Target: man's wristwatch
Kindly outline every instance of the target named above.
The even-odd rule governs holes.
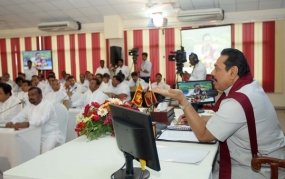
[[[189,103],[184,104],[186,105],[180,105],[179,103],[179,107],[184,111],[184,109],[191,105],[191,103],[187,102]]]

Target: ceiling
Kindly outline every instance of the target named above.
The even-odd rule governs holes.
[[[164,17],[176,17],[177,12],[180,10],[186,10],[216,8],[220,8],[224,10],[225,14],[229,12],[254,11],[258,10],[275,9],[285,8],[285,0],[151,0],[154,5],[150,8],[146,6],[149,0],[0,0],[0,30],[16,29],[23,28],[32,28],[37,26],[41,22],[48,22],[72,20],[81,22],[82,24],[99,23],[103,23],[104,16],[113,15],[120,15],[125,20],[147,19],[152,12],[163,12]]]

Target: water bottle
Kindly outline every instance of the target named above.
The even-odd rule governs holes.
[[[72,107],[73,106],[71,98],[70,97],[69,102],[70,107]]]
[[[24,108],[27,104],[26,99],[24,97],[23,100]]]

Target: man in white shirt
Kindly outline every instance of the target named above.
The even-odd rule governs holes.
[[[194,66],[193,69],[193,70],[190,76],[189,81],[205,80],[206,78],[206,74],[207,74],[205,65],[200,61],[199,61],[198,57],[195,53],[191,53],[189,56],[189,60],[191,65]]]
[[[40,83],[39,78],[37,75],[33,75],[32,78],[32,86],[33,86],[40,88],[43,92],[45,88],[45,85],[42,83]]]
[[[110,75],[106,73],[103,75],[103,79],[100,85],[100,88],[99,89],[104,92],[107,92],[108,87],[109,89],[110,83],[109,84]]]
[[[95,75],[98,74],[102,74],[102,75],[106,73],[110,75],[110,72],[108,68],[106,67],[104,67],[105,60],[104,62],[104,60],[100,60],[100,67],[97,68],[95,74]]]
[[[68,77],[69,85],[69,89],[65,92],[72,94],[79,92],[81,92],[81,85],[77,84],[75,81],[75,80],[74,76],[70,76]]]
[[[124,74],[126,79],[128,79],[129,75],[130,71],[129,73],[129,68],[122,63],[124,63],[123,59],[119,59],[118,62],[118,66],[116,70],[116,75],[118,75],[118,73],[123,73]]]
[[[170,89],[170,86],[169,85],[164,83],[163,81],[162,83],[162,77],[161,73],[157,73],[156,76],[156,82],[154,82],[151,84],[152,88],[154,88],[158,87],[166,90]]]
[[[22,91],[18,93],[18,97],[17,95],[18,99],[20,99],[23,103],[22,108],[23,106],[23,108],[29,104],[30,104],[28,95],[28,91],[31,87],[31,82],[27,80],[24,80],[22,84]]]
[[[38,70],[33,67],[32,66],[32,61],[30,60],[28,60],[27,65],[28,63],[28,68],[24,70],[24,72],[26,76],[25,80],[26,79],[27,80],[31,80],[32,78],[32,76],[37,75],[38,75]]]
[[[13,128],[17,130],[21,128],[28,128],[29,126],[42,127],[41,138],[41,153],[44,153],[55,148],[55,146],[62,142],[62,138],[56,113],[53,105],[49,102],[43,99],[41,89],[37,87],[30,88],[28,93],[29,97],[30,104],[24,108],[21,112],[12,119],[12,121],[6,124],[6,127]]]
[[[10,122],[12,118],[18,114],[21,110],[21,102],[17,97],[13,96],[12,95],[12,89],[10,85],[5,83],[0,83],[0,123],[5,123]]]
[[[66,71],[62,71],[61,73],[62,77],[60,80],[61,85],[62,84],[66,83],[65,82]]]
[[[60,91],[61,86],[60,81],[56,79],[54,79],[51,83],[52,87],[52,91],[47,94],[44,98],[45,99],[50,102],[53,103],[60,103],[69,104],[69,98],[66,92],[65,92],[61,90]]]
[[[199,94],[201,95],[206,93],[204,92],[206,91],[201,90],[200,83],[199,85],[198,83],[194,85],[194,89],[190,91],[189,92],[187,95],[188,96]]]
[[[13,95],[17,97],[18,93],[22,91],[22,87],[23,79],[19,77],[18,76],[15,80],[16,83],[12,89],[13,91]]]
[[[16,83],[10,79],[10,74],[8,73],[4,73],[3,77],[5,82],[10,85],[11,85],[12,89],[15,87]]]
[[[142,53],[142,57],[143,63],[141,64],[141,68],[139,69],[140,73],[140,77],[147,83],[149,83],[150,75],[151,77],[152,64],[148,59],[147,61],[148,54],[145,52]]]
[[[132,72],[131,75],[132,79],[128,81],[128,85],[129,87],[133,87],[138,85],[140,83],[143,89],[143,90],[147,90],[146,89],[148,85],[144,80],[139,78],[138,75],[138,73],[136,72]]]
[[[111,97],[121,99],[119,100],[130,101],[131,99],[130,90],[129,86],[122,82],[122,80],[121,76],[117,75],[114,75],[112,79],[112,84],[107,91],[107,92],[111,94]]]
[[[46,84],[44,90],[43,94],[45,95],[52,91],[53,91],[52,86],[52,81],[55,80],[55,76],[51,75],[49,76],[48,76],[47,80],[48,78],[48,84]]]
[[[76,83],[79,84],[81,87],[81,92],[83,92],[83,93],[87,91],[89,87],[89,80],[85,78],[85,75],[81,73],[79,77],[80,77],[80,81]]]
[[[85,93],[84,94],[78,101],[72,103],[72,107],[77,107],[81,106],[82,107],[92,102],[96,102],[100,104],[101,104],[106,101],[109,97],[103,92],[99,89],[100,85],[100,83],[98,79],[94,78],[90,79],[89,90]]]

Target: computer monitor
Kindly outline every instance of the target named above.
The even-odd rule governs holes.
[[[203,105],[203,104],[210,103],[215,103],[215,96],[213,96],[213,84],[212,80],[200,80],[198,81],[183,81],[177,82],[177,88],[183,91],[184,95],[193,103],[197,103],[199,106],[200,109]]]
[[[141,168],[133,168],[133,159],[137,160],[142,159],[146,161],[146,166],[156,171],[160,171],[160,167],[154,135],[151,118],[149,114],[142,113],[142,112],[116,105],[110,104],[110,109],[112,117],[114,130],[118,147],[124,154],[126,162],[126,168],[122,170],[115,172],[114,177],[117,179],[125,179],[126,176],[130,176],[130,178],[139,178],[141,174]],[[150,174],[149,171],[145,170],[143,178],[148,178]]]

